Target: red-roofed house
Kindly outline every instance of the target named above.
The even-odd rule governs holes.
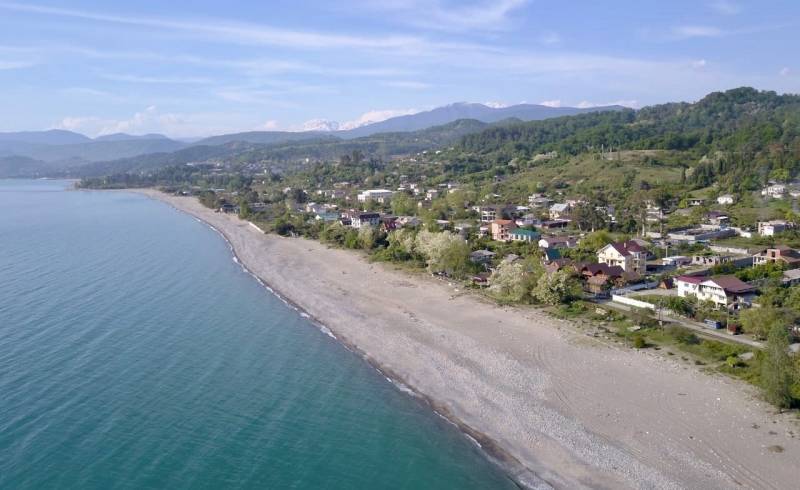
[[[633,272],[639,274],[643,274],[646,269],[646,264],[647,250],[638,243],[629,239],[628,241],[611,243],[603,247],[597,252],[598,262],[602,264],[606,264],[610,266],[619,266],[626,272]]]

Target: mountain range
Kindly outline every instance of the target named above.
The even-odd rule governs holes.
[[[192,142],[178,141],[159,134],[132,135],[119,133],[90,138],[81,134],[64,130],[30,131],[0,133],[0,176],[35,176],[74,173],[80,174],[80,168],[87,165],[131,159],[146,155],[162,155],[194,147],[207,148],[235,143],[255,145],[281,145],[306,142],[316,145],[326,142],[328,151],[310,153],[327,156],[338,147],[354,147],[342,141],[363,139],[389,133],[393,151],[402,151],[403,145],[396,142],[409,140],[396,133],[411,133],[463,120],[492,124],[507,120],[532,121],[590,112],[622,110],[622,106],[612,106],[589,108],[553,107],[529,104],[522,104],[499,108],[473,103],[457,103],[410,115],[404,115],[346,130],[321,130],[294,132],[284,131],[254,131],[212,136]],[[432,138],[441,143],[446,141],[440,135],[460,135],[481,130],[482,125],[460,125],[456,131],[446,129]],[[363,143],[373,146],[382,145],[382,139],[372,139]],[[322,129],[336,129],[337,124],[318,126]],[[91,165],[90,168],[106,167],[106,165]],[[172,160],[167,157],[159,157],[155,160]],[[216,156],[221,152],[216,150],[209,152]],[[193,151],[187,154],[196,155],[203,152]],[[241,151],[241,145],[230,146]],[[430,139],[423,135],[422,140]],[[289,151],[293,156],[297,152]]]

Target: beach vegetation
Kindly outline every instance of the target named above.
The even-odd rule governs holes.
[[[769,331],[765,348],[763,361],[761,365],[761,383],[766,400],[780,409],[789,408],[792,404],[792,384],[793,380],[792,363],[788,353],[789,343],[789,334],[786,328],[778,324],[774,324]]]
[[[535,299],[540,302],[547,305],[557,305],[575,300],[581,296],[581,288],[576,278],[569,272],[565,270],[561,270],[550,274],[543,274],[537,282],[536,287],[532,289],[532,294]]]

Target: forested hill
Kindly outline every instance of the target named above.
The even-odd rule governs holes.
[[[796,175],[800,166],[800,95],[780,95],[770,91],[758,91],[752,88],[738,88],[729,91],[712,93],[695,103],[673,103],[647,107],[637,111],[630,110],[595,113],[494,127],[463,137],[457,148],[466,155],[500,164],[515,159],[529,159],[540,153],[551,151],[572,155],[601,149],[644,150],[675,150],[683,152],[687,167],[692,166],[690,181],[697,186],[705,186],[718,179],[728,186],[744,185],[748,186],[774,172]]]

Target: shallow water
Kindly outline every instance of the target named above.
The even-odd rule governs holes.
[[[0,181],[0,488],[459,488],[514,488],[510,479],[486,459],[468,439],[413,398],[401,392],[367,364],[264,289],[234,261],[226,243],[207,226],[156,201],[131,193],[68,191],[65,181]]]

